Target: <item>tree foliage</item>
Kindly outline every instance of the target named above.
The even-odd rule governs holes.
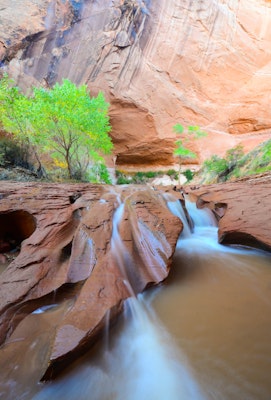
[[[5,131],[14,135],[16,139],[15,146],[19,146],[21,150],[20,153],[24,155],[24,160],[22,160],[22,165],[26,166],[29,154],[29,150],[31,145],[29,132],[30,124],[28,119],[29,99],[23,95],[18,87],[15,87],[13,81],[9,79],[7,75],[4,75],[0,82],[0,123]],[[4,142],[2,147],[6,147]]]
[[[196,154],[190,150],[187,146],[188,145],[193,141],[200,138],[205,137],[207,134],[203,131],[197,126],[189,126],[185,129],[182,125],[178,123],[173,128],[174,132],[178,134],[179,138],[175,143],[174,155],[178,157],[179,159],[179,164],[180,168],[179,175],[180,178],[181,167],[182,161],[185,159],[194,159],[196,158]]]
[[[97,170],[103,170],[104,163],[103,155],[110,153],[113,146],[108,134],[110,127],[108,113],[108,107],[103,94],[99,93],[96,97],[91,97],[86,85],[77,86],[67,79],[63,80],[62,84],[56,83],[52,89],[34,88],[30,97],[22,94],[18,88],[14,86],[6,75],[0,82],[0,119],[3,127],[7,132],[11,132],[22,143],[27,143],[39,154],[44,152],[50,155],[55,161],[57,165],[62,165],[67,169],[69,178],[75,178],[82,179],[91,166]]]
[[[237,168],[241,166],[244,155],[243,147],[240,144],[235,147],[230,149],[226,153],[225,158],[222,158],[216,155],[212,155],[211,158],[204,161],[202,169],[202,172],[205,176],[207,183],[226,181],[231,175],[234,171],[237,172]]]
[[[174,155],[177,156],[182,159],[190,159],[196,158],[196,154],[186,147],[190,142],[196,139],[206,136],[206,133],[201,130],[198,126],[188,126],[186,130],[181,124],[176,124],[173,128],[173,129],[180,137],[175,143],[176,147],[174,151]]]

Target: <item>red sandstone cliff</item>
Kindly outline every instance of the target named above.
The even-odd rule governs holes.
[[[269,113],[271,76],[270,1],[247,0],[157,1],[116,0],[90,1],[28,0],[22,5],[15,1],[3,0],[0,15],[0,52],[2,64],[24,89],[32,84],[50,85],[66,76],[76,83],[87,83],[93,94],[102,89],[111,104],[110,116],[113,129],[112,133],[118,165],[168,165],[173,162],[172,153],[174,138],[172,127],[176,122],[199,125],[209,133],[208,137],[195,145],[201,159],[214,153],[219,154],[241,141],[248,150],[258,142],[270,137],[271,118]]]

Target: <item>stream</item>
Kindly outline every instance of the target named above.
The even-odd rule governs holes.
[[[169,278],[162,284],[126,301],[124,313],[117,325],[112,328],[106,326],[104,337],[93,349],[53,382],[39,383],[37,378],[48,350],[45,337],[54,333],[54,323],[70,306],[70,301],[44,309],[39,309],[25,318],[12,335],[11,342],[5,345],[0,354],[0,399],[11,400],[62,400],[217,400],[271,400],[271,343],[270,339],[271,325],[271,266],[269,254],[249,248],[223,246],[217,243],[217,224],[209,210],[198,210],[193,203],[186,202],[186,207],[195,226],[192,233],[179,202],[168,201],[168,206],[173,213],[184,221],[184,230],[178,242]]]

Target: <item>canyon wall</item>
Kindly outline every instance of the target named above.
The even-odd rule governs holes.
[[[178,122],[184,125],[199,125],[208,133],[207,137],[195,143],[193,148],[199,155],[198,162],[213,154],[221,154],[241,141],[247,151],[262,141],[271,137],[271,117],[269,112],[271,75],[271,10],[270,1],[252,0],[203,0],[197,1],[137,0],[94,1],[88,0],[27,0],[22,7],[15,1],[4,0],[0,15],[0,45],[1,69],[8,72],[25,91],[33,84],[47,87],[64,78],[68,78],[78,84],[87,83],[93,96],[102,89],[111,105],[110,114],[112,129],[112,137],[115,147],[113,160],[120,167],[151,167],[174,164],[172,153],[176,138],[171,127]]]

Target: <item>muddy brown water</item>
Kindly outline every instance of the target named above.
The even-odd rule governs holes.
[[[127,301],[124,315],[117,327],[106,333],[96,347],[54,382],[39,383],[39,377],[47,361],[56,323],[72,305],[69,301],[56,306],[40,309],[25,318],[17,328],[7,344],[0,351],[0,399],[37,400],[53,399],[80,400],[271,400],[271,265],[270,254],[254,250],[221,246],[217,242],[217,230],[207,214],[192,207],[189,211],[196,224],[193,235],[186,228],[178,243],[170,275],[166,282],[138,297]]]
[[[157,314],[189,361],[194,373],[194,378],[200,386],[206,399],[220,400],[266,400],[271,399],[271,265],[270,255],[249,250],[228,252],[226,248],[221,251],[219,244],[216,249],[208,250],[208,235],[203,238],[206,246],[203,252],[198,246],[200,241],[187,240],[190,247],[189,252],[185,248],[177,250],[171,275],[167,283],[155,298],[153,306]]]

